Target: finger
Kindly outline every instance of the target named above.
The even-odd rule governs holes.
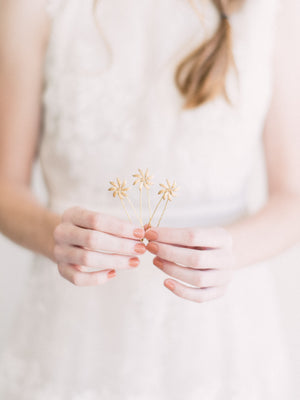
[[[158,227],[154,227],[146,231],[145,238],[150,241],[155,241],[164,243],[175,244],[191,247],[205,247],[214,248],[223,247],[231,245],[232,241],[231,235],[225,229],[221,227],[205,228],[178,228]]]
[[[73,224],[81,227],[100,231],[104,232],[121,237],[124,237],[134,239],[140,239],[144,238],[144,229],[137,225],[131,223],[127,221],[107,214],[89,210],[76,206],[67,210],[64,214],[62,219]]]
[[[151,253],[156,255],[163,259],[177,264],[184,265],[188,267],[201,269],[228,268],[232,266],[233,261],[231,252],[224,249],[196,250],[196,249],[180,247],[163,243],[153,242],[149,242],[146,247]]]
[[[94,286],[98,285],[103,284],[112,278],[116,276],[116,271],[112,270],[108,270],[89,272],[82,272],[78,270],[76,265],[72,265],[64,263],[60,263],[58,266],[58,270],[60,275],[72,283],[77,286]]]
[[[230,282],[232,274],[231,270],[220,270],[214,269],[200,270],[192,269],[194,268],[183,267],[159,258],[160,257],[154,257],[153,264],[159,268],[164,272],[174,278],[199,288],[212,287],[224,285]]]
[[[136,257],[131,257],[123,255],[118,255],[106,253],[96,252],[84,249],[79,247],[66,245],[54,246],[54,254],[57,261],[65,263],[81,265],[94,268],[100,267],[104,268],[108,268],[125,269],[138,266],[139,264],[139,259]]]
[[[223,296],[226,290],[227,286],[223,286],[203,288],[197,288],[189,287],[177,281],[171,279],[167,279],[163,284],[176,295],[180,297],[191,301],[200,303],[212,300],[217,298]]]
[[[146,249],[145,244],[136,239],[137,240],[122,238],[94,230],[86,229],[81,228],[70,223],[62,223],[55,229],[54,236],[57,242],[85,247],[92,250],[107,251],[114,253],[130,255],[145,253]]]

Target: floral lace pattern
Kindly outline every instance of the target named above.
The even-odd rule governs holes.
[[[254,159],[254,151],[259,144],[272,91],[272,69],[271,60],[277,0],[250,0],[231,20],[235,56],[239,78],[231,71],[226,82],[234,106],[229,105],[221,97],[197,109],[181,111],[182,99],[174,84],[173,76],[177,63],[203,39],[208,31],[214,31],[219,18],[211,2],[203,1],[206,31],[187,0],[100,0],[96,15],[103,34],[98,31],[91,11],[93,0],[48,0],[47,9],[53,18],[45,66],[45,88],[43,94],[44,118],[39,154],[49,195],[49,207],[61,213],[66,207],[77,204],[118,215],[120,208],[115,206],[107,189],[108,181],[117,176],[127,177],[138,168],[149,169],[157,181],[164,181],[165,177],[176,180],[182,193],[170,207],[165,222],[177,226],[223,224],[239,218],[247,212],[247,185]],[[152,254],[145,253],[138,271],[118,271],[118,277],[101,287],[79,288],[61,278],[54,263],[40,256],[36,256],[24,298],[0,363],[0,398],[7,400],[195,400],[273,400],[289,398],[286,361],[277,319],[275,296],[267,263],[255,265],[236,274],[230,289],[223,298],[201,305],[185,301],[165,290],[162,284],[165,274],[152,266]]]

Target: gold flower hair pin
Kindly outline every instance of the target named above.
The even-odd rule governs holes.
[[[131,218],[125,204],[124,199],[128,201],[134,212],[137,215],[133,204],[128,196],[128,193],[129,187],[126,187],[127,183],[125,179],[122,183],[119,178],[118,179],[117,177],[116,182],[110,181],[111,186],[108,190],[113,192],[113,197],[114,197],[118,196],[130,222],[132,222]]]
[[[139,218],[141,222],[142,219],[142,192],[143,186],[147,191],[147,199],[149,211],[149,217],[151,217],[150,195],[150,192],[149,194],[150,188],[153,184],[152,180],[154,176],[150,176],[148,172],[148,167],[145,172],[145,173],[140,169],[138,169],[138,173],[137,174],[133,174],[133,177],[136,178],[134,182],[133,181],[133,185],[137,185],[138,183],[139,189],[139,206],[140,214]]]
[[[116,182],[110,181],[111,186],[108,190],[113,192],[113,197],[119,197],[123,207],[130,222],[132,222],[132,220],[125,204],[125,200],[127,200],[140,224],[143,228],[145,224],[150,227],[154,217],[163,201],[165,202],[163,209],[157,224],[159,226],[165,213],[169,201],[176,196],[176,193],[179,189],[175,181],[171,185],[170,180],[166,179],[166,184],[159,183],[161,188],[158,192],[160,198],[153,211],[151,211],[150,196],[150,190],[153,183],[153,176],[149,174],[148,167],[144,172],[140,169],[138,169],[138,173],[133,174],[134,179],[133,186],[138,186],[139,194],[139,213],[135,208],[128,194],[130,188],[126,186],[128,181],[124,180],[123,182],[118,178],[116,178]],[[143,208],[143,199],[142,192],[144,188],[147,192],[147,206],[149,210],[149,219],[144,225],[142,212]]]

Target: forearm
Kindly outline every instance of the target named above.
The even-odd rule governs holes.
[[[28,187],[22,185],[0,182],[0,189],[1,193],[0,200],[0,231],[6,236],[16,243],[26,248],[50,258],[54,261],[53,250],[54,245],[53,232],[60,220],[60,216],[50,211],[39,203]]]
[[[300,200],[299,196],[283,194],[270,196],[268,201],[259,211],[252,215],[246,217],[229,225],[225,226],[232,235],[234,251],[236,258],[236,267],[239,268],[253,263],[262,261],[278,254],[296,243],[300,240]]]

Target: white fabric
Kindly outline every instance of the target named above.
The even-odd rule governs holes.
[[[61,0],[50,6],[53,23],[45,66],[44,123],[40,146],[40,158],[49,194],[49,207],[58,212],[76,204],[125,218],[121,205],[107,190],[108,181],[117,177],[130,178],[137,168],[149,168],[157,182],[175,178],[181,190],[168,209],[163,224],[173,226],[209,226],[226,224],[247,214],[247,189],[256,147],[260,140],[271,94],[272,72],[271,63],[277,0],[251,0],[231,18],[235,58],[239,77],[238,84],[234,72],[229,72],[227,85],[234,106],[228,105],[221,97],[196,109],[181,111],[182,99],[174,84],[173,76],[177,63],[216,28],[218,15],[210,2],[200,0],[205,21],[205,29],[187,0],[101,0],[96,12],[101,33],[97,30],[91,11],[92,0]],[[63,279],[52,262],[36,255],[27,290],[2,358],[0,397],[6,400],[267,400],[288,398],[288,370],[277,314],[276,296],[270,274],[270,262],[259,263],[237,271],[225,295],[220,299],[200,304],[184,300],[174,295],[162,285],[166,275],[152,265],[152,255],[147,252],[137,270],[120,272],[104,286],[79,288]]]

